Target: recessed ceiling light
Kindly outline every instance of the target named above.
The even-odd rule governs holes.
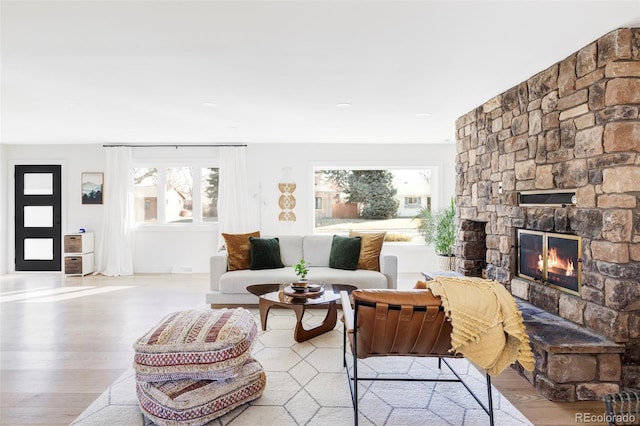
[[[212,107],[217,107],[217,104],[212,102],[203,102],[202,105],[203,107],[214,108]]]
[[[429,113],[424,112],[422,113],[418,113],[417,112],[416,117],[429,117],[432,115]]]
[[[352,106],[350,103],[339,103],[335,105],[337,106],[335,107],[342,108],[348,108]]]

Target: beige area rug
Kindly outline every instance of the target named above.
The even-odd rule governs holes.
[[[352,425],[354,420],[347,376],[342,365],[342,325],[340,321],[334,330],[303,343],[297,343],[293,338],[295,316],[291,310],[273,308],[270,312],[267,331],[260,331],[252,354],[264,367],[267,377],[266,389],[261,397],[209,423],[214,426],[233,425]],[[363,382],[359,395],[360,406],[359,421],[361,425],[489,425],[488,416],[460,383],[408,382]],[[73,422],[73,426],[115,425],[153,425],[142,414],[137,403],[133,370],[129,370],[117,380]],[[358,364],[360,375],[407,375],[418,377],[454,377],[443,364],[442,370],[437,370],[437,359],[395,357],[364,360]],[[496,425],[515,426],[532,424],[494,388],[493,395]],[[464,359],[456,359],[449,362],[482,401],[486,401],[486,383],[483,376]],[[325,310],[310,310],[305,315],[305,324],[308,329],[320,323],[324,317]],[[251,309],[258,321],[259,317],[257,309]]]

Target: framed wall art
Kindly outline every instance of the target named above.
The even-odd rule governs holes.
[[[100,172],[89,172],[85,173],[82,173],[81,178],[82,204],[103,204],[104,186],[104,174]]]

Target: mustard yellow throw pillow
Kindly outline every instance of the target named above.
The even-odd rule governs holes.
[[[350,231],[349,236],[354,237],[358,236],[361,237],[361,248],[357,268],[367,270],[380,271],[380,265],[379,260],[380,254],[386,234],[386,232],[378,233],[368,233],[364,232]]]
[[[226,249],[228,253],[228,270],[230,271],[246,269],[250,268],[251,261],[250,250],[251,250],[250,237],[260,237],[260,231],[243,234],[228,234],[222,233],[225,243]]]

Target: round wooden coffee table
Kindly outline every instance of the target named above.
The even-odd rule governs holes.
[[[249,292],[259,297],[259,306],[262,330],[266,330],[268,313],[271,307],[276,306],[288,308],[294,310],[297,320],[293,338],[298,342],[302,342],[332,330],[337,322],[337,301],[341,299],[340,292],[345,290],[349,293],[358,288],[356,286],[341,284],[322,284],[324,291],[316,292],[306,292],[294,293],[286,284],[257,284],[246,287]],[[328,310],[322,324],[309,330],[303,328],[302,321],[306,308],[323,306],[328,304]]]

